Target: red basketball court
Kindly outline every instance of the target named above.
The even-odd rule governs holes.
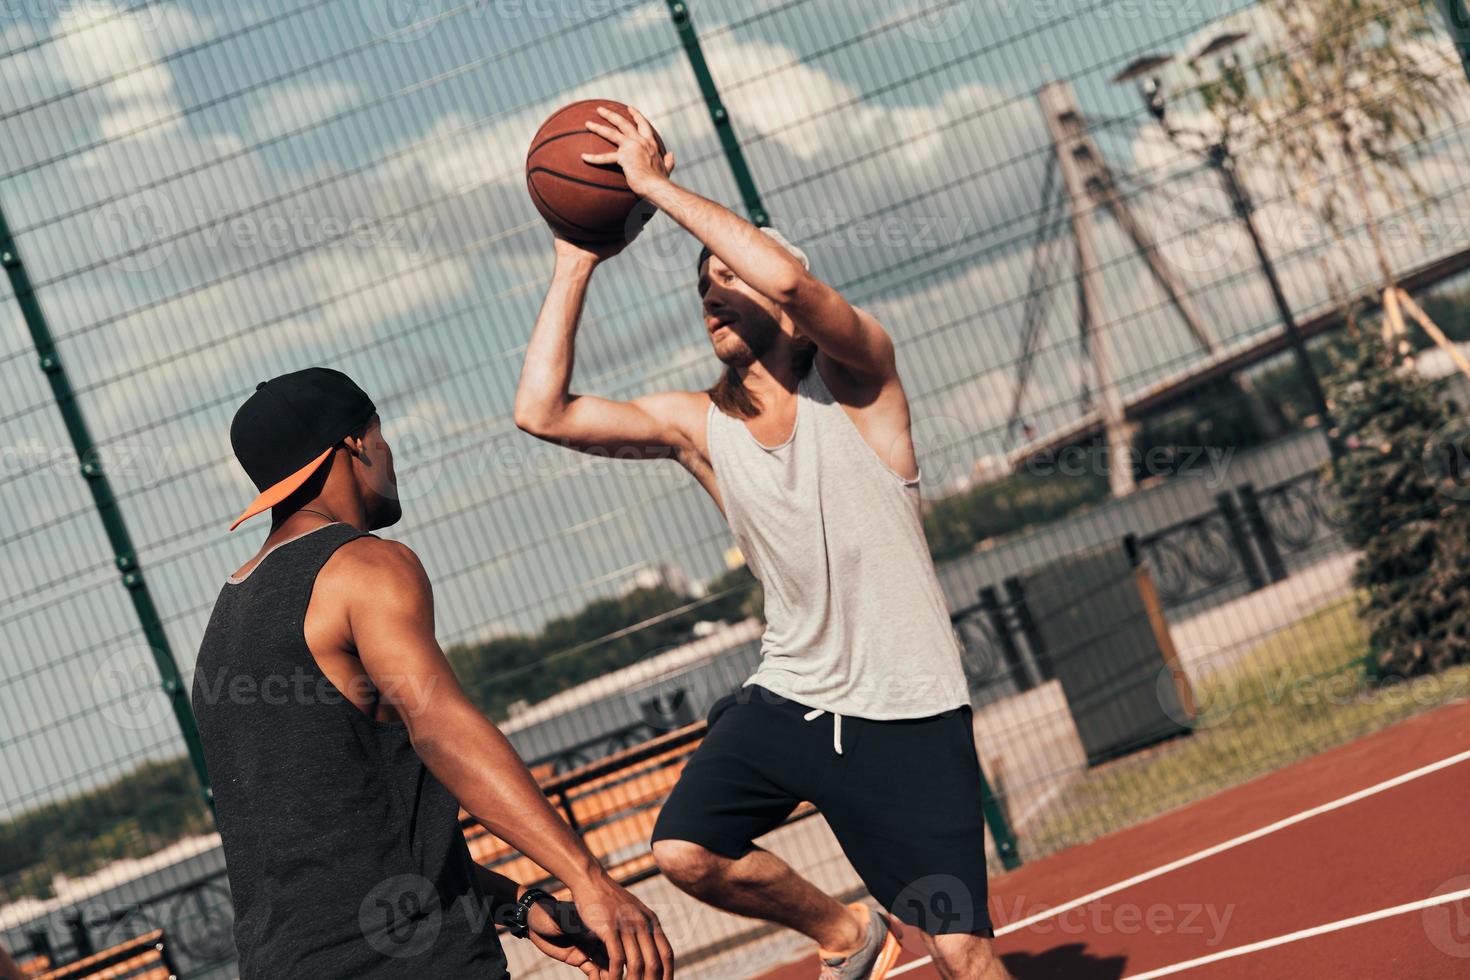
[[[1120,832],[1048,857],[992,880],[991,901],[999,951],[1017,979],[1114,980],[1180,976],[1209,980],[1233,978],[1446,978],[1470,976],[1470,853],[1463,830],[1470,807],[1470,703],[1462,700]],[[940,976],[916,943],[891,975],[917,980]],[[772,980],[816,976],[815,954],[765,974]]]

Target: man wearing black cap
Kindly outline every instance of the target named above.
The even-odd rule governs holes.
[[[227,580],[210,618],[196,666],[193,700],[209,768],[235,911],[235,934],[242,980],[313,980],[385,978],[498,980],[508,975],[494,923],[530,939],[542,952],[596,979],[673,977],[672,954],[654,913],[612,880],[552,808],[503,734],[465,696],[435,638],[431,589],[422,566],[410,548],[369,534],[400,519],[392,457],[371,399],[343,373],[314,367],[262,383],[236,414],[230,434],[236,456],[261,493],[233,525],[271,509],[272,527],[259,552]],[[570,887],[572,903],[560,903],[473,863],[458,827],[459,807]]]

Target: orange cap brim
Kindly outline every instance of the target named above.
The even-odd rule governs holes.
[[[245,521],[277,505],[303,485],[330,455],[335,447],[330,447],[305,466],[262,492],[255,499],[230,527],[231,532]]]

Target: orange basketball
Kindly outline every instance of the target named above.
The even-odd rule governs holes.
[[[610,141],[584,128],[588,120],[607,123],[595,110],[604,106],[632,120],[626,104],[611,100],[583,100],[560,108],[550,116],[535,134],[527,154],[526,175],[528,191],[538,211],[558,234],[572,240],[597,245],[633,239],[656,210],[631,191],[618,165],[591,165],[580,159],[583,153],[604,153],[616,148]],[[662,140],[655,134],[661,152],[665,148]]]

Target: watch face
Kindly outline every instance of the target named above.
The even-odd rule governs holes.
[[[529,932],[529,915],[532,906],[541,901],[553,901],[552,896],[541,890],[532,888],[527,890],[518,902],[512,915],[508,928],[512,935],[518,938],[525,938]]]

